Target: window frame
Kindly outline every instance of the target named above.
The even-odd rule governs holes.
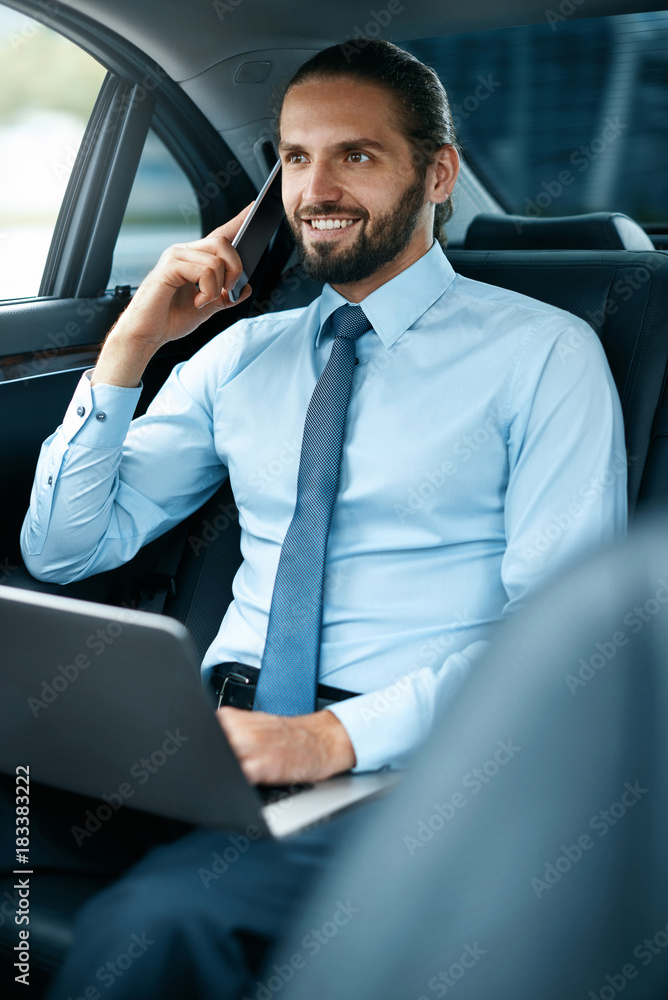
[[[111,254],[116,241],[155,105],[152,94],[138,101],[139,89],[108,72],[104,81],[82,139],[57,220],[39,291],[38,297],[77,298],[94,296],[104,289],[111,269]]]
[[[60,209],[37,297],[4,299],[0,303],[0,314],[19,301],[26,304],[58,299],[97,297],[104,292],[110,273],[115,246],[147,133],[152,127],[184,172],[199,204],[202,233],[209,232],[254,199],[256,192],[243,168],[226,187],[220,185],[209,195],[212,174],[235,157],[218,132],[175,81],[170,78],[161,67],[124,38],[72,9],[61,8],[47,16],[37,0],[3,0],[4,5],[39,21],[80,47],[108,70],[85,132]],[[206,196],[198,197],[209,181]],[[0,343],[0,357],[5,353]]]

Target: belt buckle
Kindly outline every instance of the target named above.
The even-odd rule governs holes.
[[[225,677],[221,686],[219,694],[217,709],[221,708],[223,704],[224,695],[227,684],[229,680],[233,680],[247,684],[251,681],[246,677],[238,673],[230,672]]]

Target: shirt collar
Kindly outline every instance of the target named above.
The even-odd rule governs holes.
[[[439,244],[436,240],[430,250],[412,265],[374,291],[359,303],[372,326],[387,350],[426,312],[454,281],[455,273]],[[320,326],[315,341],[315,347],[319,346],[324,323],[340,305],[349,304],[347,300],[326,283],[320,299]]]

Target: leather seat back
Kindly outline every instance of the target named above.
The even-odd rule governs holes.
[[[448,256],[455,270],[468,277],[514,290],[571,312],[589,323],[601,339],[620,397],[625,422],[628,469],[629,514],[633,513],[638,503],[668,505],[668,413],[664,396],[668,357],[668,254],[660,252],[597,251],[449,251]]]
[[[613,250],[652,251],[654,247],[648,235],[636,221],[621,212],[599,212],[586,214],[551,218],[501,214],[481,213],[472,220],[466,234],[464,249],[523,250],[584,250]]]

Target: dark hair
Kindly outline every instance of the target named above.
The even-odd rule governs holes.
[[[419,175],[424,178],[429,164],[433,161],[438,150],[447,144],[459,149],[446,91],[436,73],[409,53],[390,42],[378,39],[358,38],[320,51],[300,67],[279,96],[274,115],[275,133],[279,136],[280,116],[285,98],[292,87],[312,79],[329,79],[335,77],[348,77],[381,84],[397,96],[398,124],[411,145],[414,162]],[[435,206],[434,236],[444,248],[448,241],[442,228],[452,215],[451,199]]]

